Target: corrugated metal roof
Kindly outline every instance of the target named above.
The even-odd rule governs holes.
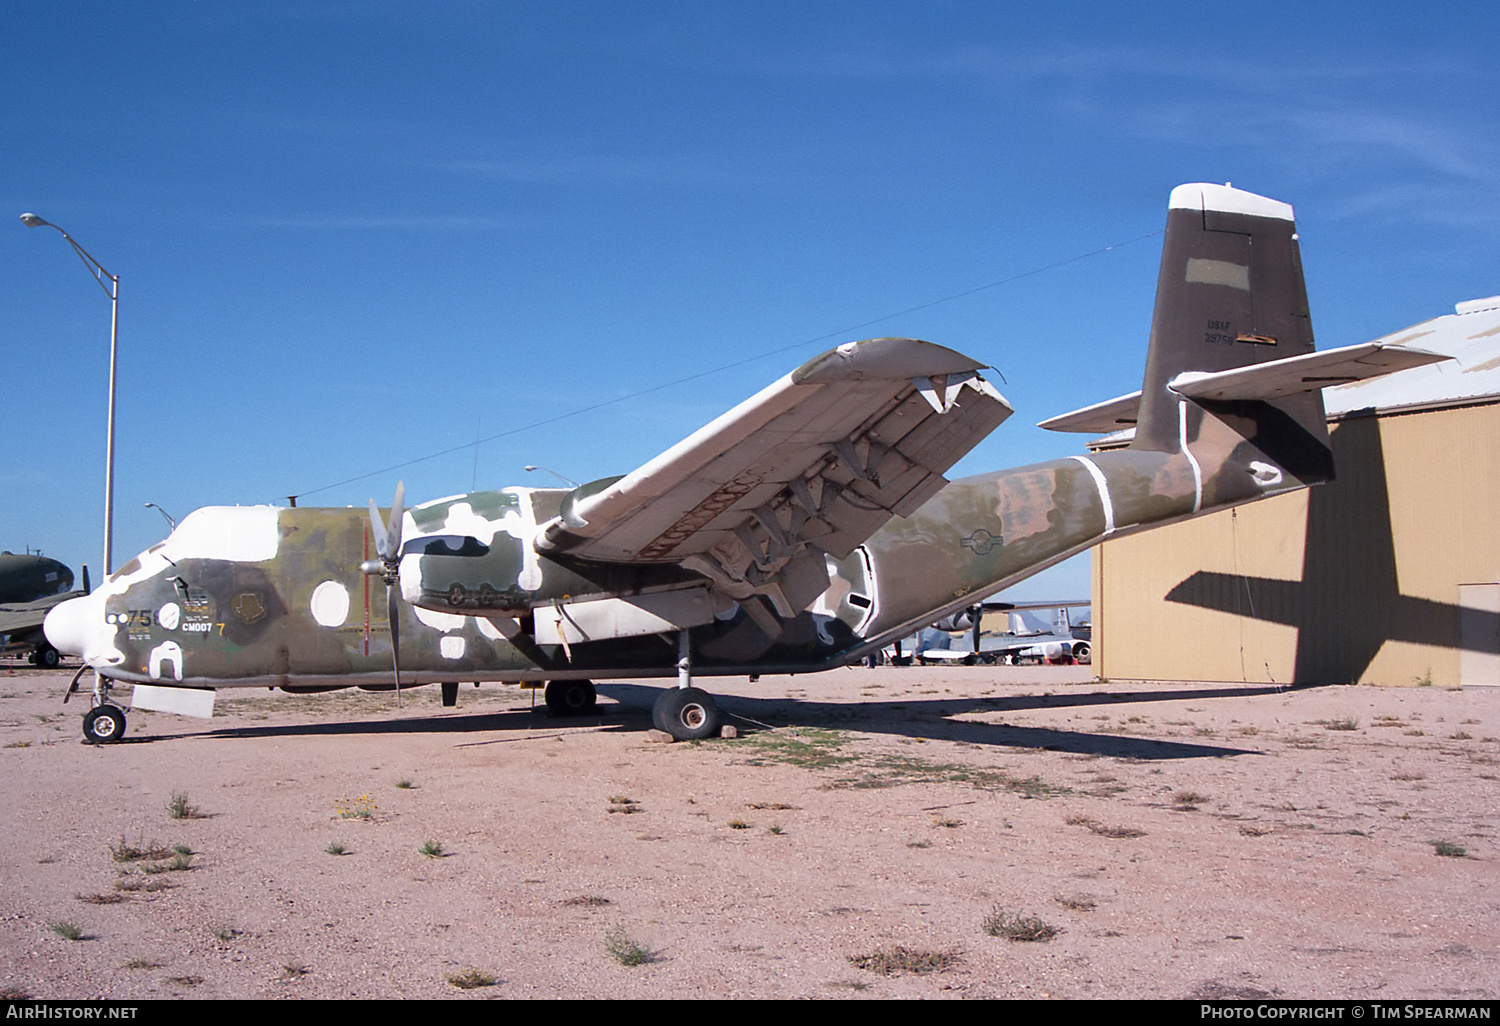
[[[1454,312],[1398,331],[1376,340],[1387,344],[1408,345],[1448,355],[1455,359],[1392,374],[1382,378],[1324,389],[1325,405],[1330,419],[1359,411],[1391,411],[1405,408],[1463,404],[1500,399],[1500,296],[1458,303]]]

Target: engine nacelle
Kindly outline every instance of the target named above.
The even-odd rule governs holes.
[[[979,620],[980,612],[979,607],[971,607],[938,621],[933,625],[939,630],[949,632],[967,631],[972,629]]]

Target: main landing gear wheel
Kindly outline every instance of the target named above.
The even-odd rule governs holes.
[[[83,718],[83,732],[86,740],[95,744],[115,743],[122,738],[126,728],[126,718],[122,710],[114,706],[106,705],[91,709]]]
[[[677,740],[697,740],[717,736],[721,725],[721,716],[713,697],[699,688],[672,688],[661,694],[653,708],[653,725]]]
[[[597,693],[591,681],[586,680],[554,680],[547,683],[545,690],[545,703],[552,716],[563,717],[586,715],[594,710],[597,699]]]

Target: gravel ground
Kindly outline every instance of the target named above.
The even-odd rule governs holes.
[[[70,671],[0,670],[0,829],[11,841],[0,854],[0,988],[38,998],[926,997],[1495,999],[1500,993],[1496,794],[1500,794],[1500,693],[1447,690],[1095,684],[1086,667],[849,669],[820,675],[707,682],[743,733],[739,739],[668,745],[648,741],[654,685],[601,683],[598,716],[556,721],[531,710],[531,693],[496,685],[462,690],[457,710],[441,710],[434,687],[393,697],[351,691],[303,698],[262,691],[222,692],[214,721],[132,712],[124,743],[92,748],[78,740],[82,703],[59,705]]]

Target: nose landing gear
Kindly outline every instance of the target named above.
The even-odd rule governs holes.
[[[111,680],[95,672],[95,683],[92,694],[92,708],[83,716],[83,732],[85,740],[92,744],[105,744],[118,742],[123,737],[126,727],[126,717],[124,711],[110,702],[109,693],[112,687]],[[63,700],[65,705],[76,689],[83,673],[90,668],[85,664],[74,676]]]
[[[94,744],[115,743],[123,737],[126,727],[126,718],[122,709],[112,705],[100,705],[90,710],[83,718],[83,732],[86,740]]]

